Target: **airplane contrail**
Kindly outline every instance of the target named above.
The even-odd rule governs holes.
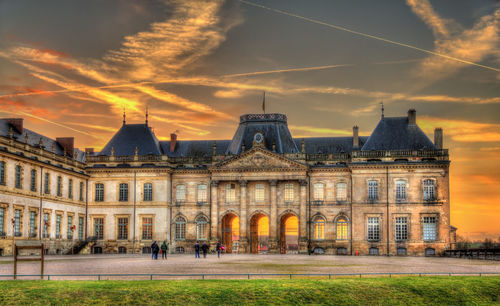
[[[351,64],[339,64],[337,65],[330,65],[320,66],[310,67],[296,68],[284,69],[274,70],[262,71],[243,73],[224,75],[221,77],[236,77],[245,76],[260,75],[278,73],[290,72],[303,71],[308,71],[319,70],[335,68],[340,67],[342,67],[355,66]]]
[[[277,13],[293,17],[317,24],[358,35],[374,39],[396,45],[416,50],[448,59],[475,66],[495,71],[500,71],[500,69],[493,67],[477,63],[454,57],[444,54],[403,43],[372,35],[349,29],[344,27],[331,24],[310,18],[295,14],[285,11],[269,7],[251,2],[244,0],[238,0],[242,3],[252,6],[257,7]]]

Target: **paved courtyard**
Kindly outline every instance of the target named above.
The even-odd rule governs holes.
[[[182,274],[205,273],[365,273],[376,272],[380,273],[401,272],[415,273],[426,272],[447,272],[452,273],[475,272],[500,272],[500,262],[494,261],[447,258],[404,257],[332,256],[282,255],[233,255],[227,254],[218,259],[216,255],[208,255],[206,259],[196,259],[191,255],[170,255],[167,260],[153,260],[147,255],[89,255],[67,256],[47,256],[45,264],[45,274],[67,274],[130,273],[175,273]],[[40,262],[20,262],[18,268],[18,274],[39,274]],[[13,274],[13,266],[12,257],[0,257],[0,275]]]

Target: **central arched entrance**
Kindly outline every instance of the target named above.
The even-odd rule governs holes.
[[[298,240],[298,217],[291,213],[287,213],[281,217],[280,222],[280,254],[297,254],[299,249]]]
[[[222,219],[222,244],[225,246],[226,250],[225,252],[228,253],[238,252],[239,228],[239,217],[232,213],[227,213]]]
[[[267,253],[268,251],[269,224],[269,218],[265,214],[261,213],[256,213],[258,214],[253,215],[250,221],[250,252],[254,254],[263,253]]]

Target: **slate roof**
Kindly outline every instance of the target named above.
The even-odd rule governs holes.
[[[30,130],[23,127],[23,134],[19,133],[16,128],[13,128],[13,138],[21,142],[25,143],[25,135],[28,134],[28,144],[33,147],[39,148],[39,142],[41,137],[42,141],[42,148],[48,151],[52,151],[52,146],[54,146],[55,154],[62,156],[64,155],[64,150],[62,146],[55,140]],[[6,137],[10,137],[10,129],[12,125],[4,119],[0,119],[0,135]],[[78,161],[85,162],[85,153],[75,148],[74,151]]]
[[[312,137],[310,138],[294,138],[297,147],[301,149],[302,143],[302,139],[304,139],[305,149],[305,153],[310,154],[324,154],[347,153],[351,153],[353,146],[353,137]],[[369,137],[361,136],[359,138],[359,144],[361,148]]]
[[[147,124],[124,124],[120,129],[106,145],[98,155],[106,155],[110,157],[112,148],[114,149],[114,156],[130,156],[135,155],[135,149],[137,146],[139,155],[162,155],[160,143],[150,128]]]
[[[160,145],[164,154],[170,157],[185,157],[189,156],[202,157],[208,157],[212,156],[213,152],[213,148],[214,140],[194,140],[182,141],[177,140],[174,152],[170,152],[170,141],[160,141]],[[229,145],[230,141],[228,140],[216,140],[216,155],[224,155]]]
[[[377,126],[361,149],[362,151],[377,150],[436,150],[437,148],[419,127],[415,124],[408,124],[408,117],[385,117],[380,120]]]

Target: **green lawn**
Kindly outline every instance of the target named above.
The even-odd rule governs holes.
[[[451,305],[472,304],[481,304],[485,305],[500,304],[500,277],[413,277],[323,280],[194,280],[152,281],[0,281],[0,305],[11,304],[129,304],[202,304],[206,305],[267,304],[375,304],[383,305],[392,304],[447,304]]]

